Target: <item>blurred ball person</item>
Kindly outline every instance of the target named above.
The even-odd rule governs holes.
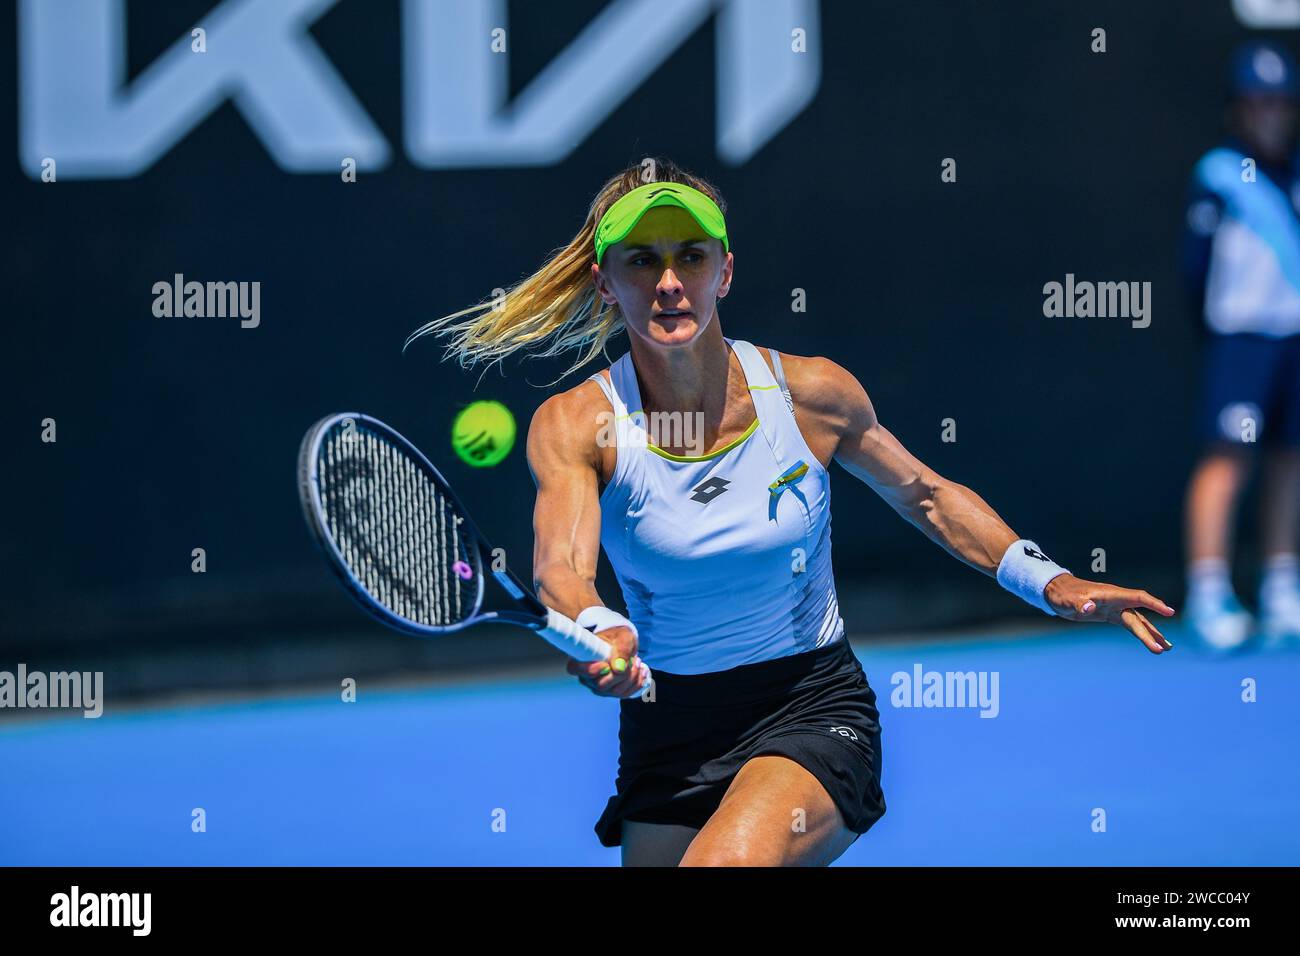
[[[1205,155],[1194,168],[1184,243],[1184,266],[1194,303],[1208,330],[1200,426],[1204,449],[1189,482],[1186,505],[1189,624],[1204,645],[1221,651],[1241,647],[1252,637],[1254,621],[1233,591],[1230,566],[1237,500],[1257,456],[1262,466],[1261,515],[1264,562],[1259,598],[1259,631],[1267,647],[1300,639],[1300,587],[1296,555],[1300,506],[1300,170],[1295,156],[1298,88],[1296,62],[1275,44],[1255,42],[1238,49],[1231,63],[1230,137]]]

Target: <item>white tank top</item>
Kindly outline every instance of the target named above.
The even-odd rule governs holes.
[[[799,432],[777,352],[771,352],[776,378],[751,342],[725,339],[740,361],[758,417],[742,436],[708,456],[675,456],[651,445],[630,350],[609,368],[613,386],[599,373],[590,377],[600,385],[614,410],[617,449],[614,476],[601,495],[601,541],[614,569],[639,638],[639,653],[652,669],[678,674],[708,673],[805,652],[844,637],[832,572],[829,476]]]

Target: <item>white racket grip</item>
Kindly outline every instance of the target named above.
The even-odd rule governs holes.
[[[560,612],[548,607],[547,623],[536,632],[558,649],[575,659],[591,662],[608,659],[613,651],[611,645]],[[646,676],[643,687],[649,683],[651,677],[649,668],[643,664]]]
[[[548,615],[547,623],[537,632],[551,644],[575,659],[591,662],[607,659],[612,652],[611,646],[605,641],[563,614],[551,608],[547,608]]]

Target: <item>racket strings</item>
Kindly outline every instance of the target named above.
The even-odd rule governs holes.
[[[363,428],[334,427],[321,443],[318,465],[318,484],[328,529],[355,578],[371,597],[401,617],[426,626],[448,626],[463,620],[476,608],[477,579],[463,580],[456,570],[457,561],[474,567],[456,510],[425,471],[414,461],[380,437]]]

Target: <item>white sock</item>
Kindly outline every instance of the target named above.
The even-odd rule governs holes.
[[[1233,594],[1229,565],[1224,558],[1202,558],[1192,561],[1187,570],[1188,586],[1187,603],[1217,603]]]
[[[1300,564],[1295,553],[1285,553],[1270,556],[1265,562],[1260,591],[1260,599],[1261,607],[1271,607],[1290,598],[1300,590]]]

